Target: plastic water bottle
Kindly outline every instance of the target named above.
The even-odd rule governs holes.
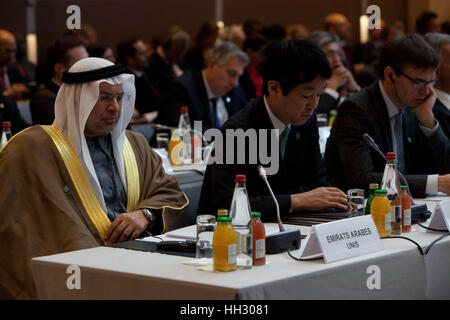
[[[396,153],[388,152],[386,155],[386,164],[382,179],[381,188],[387,190],[387,196],[390,201],[391,207],[391,235],[400,235],[402,232],[402,215],[401,192],[399,178],[397,169],[395,161],[396,157]]]
[[[237,244],[237,264],[238,268],[251,268],[253,263],[252,259],[253,255],[252,224],[251,208],[246,187],[246,175],[236,175],[235,180],[235,187],[230,209],[230,215],[232,219],[232,224],[236,232]]]
[[[183,142],[182,160],[184,164],[188,164],[192,163],[192,146],[191,129],[191,125],[188,112],[188,107],[184,106],[181,108],[181,112],[178,125],[178,129],[177,129],[179,133],[182,138]]]

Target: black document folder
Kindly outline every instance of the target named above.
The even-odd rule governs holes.
[[[318,224],[325,223],[342,219],[360,216],[362,213],[345,211],[334,208],[330,208],[325,210],[320,211],[308,212],[294,212],[290,214],[284,218],[283,222],[287,224],[310,226]]]
[[[194,250],[186,250],[186,248],[181,248],[183,249],[177,250],[177,245],[165,246],[171,249],[161,249],[157,247],[160,243],[145,241],[135,240],[128,241],[107,245],[110,247],[127,249],[140,251],[155,252],[163,254],[176,255],[188,257],[194,257],[195,259],[196,254],[194,246]],[[170,241],[165,241],[165,243],[171,243],[175,244],[175,242]]]

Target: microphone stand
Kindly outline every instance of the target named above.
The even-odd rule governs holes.
[[[266,173],[264,168],[260,164],[258,167],[258,172],[262,179],[264,180],[273,200],[276,208],[277,220],[280,232],[267,236],[265,240],[266,246],[266,254],[275,254],[284,252],[290,250],[296,250],[300,248],[301,238],[301,233],[299,229],[293,230],[286,230],[281,221],[279,205],[277,200],[273,192],[267,179]]]

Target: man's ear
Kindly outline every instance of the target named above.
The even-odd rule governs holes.
[[[389,66],[387,66],[384,70],[384,79],[387,80],[389,79],[392,83],[395,83],[395,81],[393,77],[393,76],[395,73],[393,69]]]
[[[268,83],[267,88],[268,86],[268,91],[270,96],[276,96],[282,94],[282,90],[281,86],[279,82],[274,80],[270,80]]]
[[[213,59],[209,58],[206,64],[207,69],[208,68],[212,68],[217,65],[217,62]]]

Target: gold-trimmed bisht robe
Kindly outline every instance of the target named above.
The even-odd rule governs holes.
[[[99,232],[87,213],[58,149],[50,136],[41,126],[33,126],[16,135],[0,153],[0,299],[37,299],[31,268],[31,258],[105,245]],[[134,208],[129,208],[129,211],[147,208],[158,215],[158,223],[148,231],[152,234],[159,234],[176,228],[189,201],[179,187],[176,178],[164,173],[160,157],[149,147],[148,141],[140,134],[126,130],[126,136],[134,153],[139,175],[139,195]]]

